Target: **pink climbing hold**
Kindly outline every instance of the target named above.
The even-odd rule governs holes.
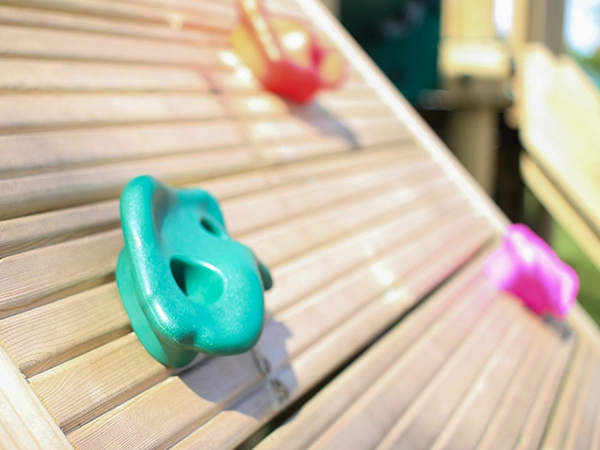
[[[560,320],[565,317],[574,304],[579,288],[579,278],[574,269],[559,259],[550,246],[525,225],[515,224],[507,227],[502,245],[487,259],[484,265],[484,272],[487,278],[496,289],[509,292],[521,299],[529,308],[539,315],[551,314]]]

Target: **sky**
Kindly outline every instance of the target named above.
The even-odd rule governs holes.
[[[565,5],[565,19],[564,30],[565,42],[568,48],[584,55],[589,55],[600,47],[600,0],[566,0]],[[512,23],[513,5],[515,1],[522,1],[520,0],[495,0],[495,17],[496,27],[500,35],[505,36],[509,33]]]
[[[579,53],[586,55],[593,53],[596,49],[600,48],[600,0],[567,0],[565,11],[565,25],[564,34],[567,47]]]

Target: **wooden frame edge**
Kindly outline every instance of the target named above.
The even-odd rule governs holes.
[[[0,448],[14,448],[26,450],[37,448],[42,450],[51,449],[73,449],[71,444],[29,384],[16,366],[4,347],[0,343]]]

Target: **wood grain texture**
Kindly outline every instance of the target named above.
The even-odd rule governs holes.
[[[182,186],[208,190],[222,201],[240,195],[263,190],[313,177],[326,176],[331,172],[341,173],[372,164],[393,150],[398,150],[397,161],[404,161],[408,171],[412,167],[418,171],[425,160],[422,153],[408,146],[385,147],[357,153],[344,153],[322,158],[316,161],[307,160],[293,164],[278,165],[264,169],[204,180]],[[4,256],[113,228],[119,224],[118,200],[111,200],[104,202],[96,203],[18,218],[0,221],[0,255]],[[288,148],[290,157],[298,156],[299,151],[315,148],[311,144]],[[277,161],[278,156],[268,158]],[[322,147],[317,146],[316,150],[321,151]]]
[[[173,42],[157,41],[153,39],[145,39],[70,31],[38,28],[25,28],[9,25],[1,25],[0,30],[0,52],[9,57],[43,58],[104,62],[157,64],[179,66],[194,66],[206,69],[216,69],[226,67],[220,57],[220,49],[212,47],[203,47]]]
[[[123,368],[118,372],[106,371],[100,373],[91,367],[115,367],[115,360],[128,359],[136,362],[132,369],[137,365],[158,367],[136,341],[135,346],[128,337],[119,339],[129,346],[112,349],[110,344],[47,371],[31,379],[32,384],[64,429],[69,430],[76,426],[91,414],[97,415],[113,406],[113,397],[117,397],[121,403],[123,396],[129,398],[137,393],[140,387],[156,381],[157,374],[153,371],[149,373],[138,370],[135,374]],[[362,304],[383,289],[379,273],[372,268],[383,267],[390,273],[401,268],[407,254],[400,249],[400,254],[381,258],[378,265],[373,261],[365,269],[351,272],[343,279],[304,301],[304,306],[277,317],[274,324],[265,326],[264,337],[258,345],[257,350],[269,358],[269,364],[273,367],[280,364],[313,341],[331,327],[348,317]],[[319,314],[323,308],[337,311],[335,315],[329,314],[309,329],[303,328],[304,321]],[[289,329],[295,338],[287,341],[285,349],[276,343],[282,340],[281,332]],[[84,391],[92,381],[98,388],[93,393]],[[268,311],[272,309],[269,296],[266,297],[266,304]],[[103,386],[104,396],[98,395],[99,386]],[[395,282],[396,278],[386,279],[386,285]],[[159,372],[163,378],[169,373],[165,370]],[[83,386],[82,390],[75,391],[77,386]],[[274,341],[273,345],[267,346],[269,340]],[[285,323],[283,329],[278,323]],[[282,350],[289,355],[284,357]]]
[[[94,349],[131,331],[127,315],[120,301],[116,285],[112,282],[20,314],[8,317],[0,322],[0,340],[9,351],[22,373],[28,377]]]
[[[561,339],[561,335],[550,327],[543,327],[536,344],[528,352],[503,397],[502,401],[495,412],[478,444],[478,448],[487,449],[502,447],[513,447],[518,445],[522,442],[526,445],[537,446],[535,442],[528,442],[526,432],[526,425],[530,412],[536,409],[536,401],[545,400],[537,396],[544,391],[548,383],[554,383],[563,371],[572,347],[573,339]],[[555,391],[550,398],[556,397]],[[549,410],[544,412],[549,415]]]
[[[27,383],[2,346],[0,346],[0,441],[3,448],[25,449],[73,449],[58,426]]]
[[[198,4],[195,11],[202,11],[203,14],[196,14],[192,16],[179,11],[166,5],[157,4],[147,5],[122,2],[114,2],[107,0],[91,0],[83,4],[75,0],[27,0],[23,1],[17,0],[8,1],[4,3],[19,6],[24,6],[41,10],[62,11],[74,14],[116,20],[135,22],[152,25],[157,24],[176,29],[191,28],[208,28],[215,32],[218,28],[225,29],[231,24],[232,17],[232,11],[214,6],[209,1]]]
[[[80,448],[221,447],[237,445],[277,413],[336,370],[466,262],[506,223],[461,171],[407,105],[318,6],[289,0],[268,1],[273,11],[308,14],[354,65],[343,90],[321,94],[309,108],[299,108],[259,91],[258,83],[231,53],[225,38],[236,18],[232,1],[76,0],[12,0],[0,8],[0,102],[15,113],[0,115],[0,150],[7,153],[0,174],[0,276],[2,280],[0,337],[71,441]],[[121,246],[116,198],[127,180],[146,172],[173,184],[206,187],[218,195],[234,235],[252,246],[276,274],[276,288],[267,295],[268,319],[261,342],[251,353],[227,358],[201,358],[177,376],[150,357],[131,332],[112,279],[114,259]],[[502,413],[507,376],[520,377],[531,347],[515,349],[515,340],[527,331],[520,320],[512,327],[509,313],[485,308],[493,293],[479,278],[483,303],[456,313],[460,299],[453,299],[432,313],[429,300],[412,313],[431,312],[403,335],[403,344],[370,373],[373,381],[400,363],[411,393],[417,402],[394,415],[380,437],[425,445],[433,442],[424,430],[424,412],[436,418],[432,428],[451,444],[482,395],[476,386],[493,382],[494,394],[469,442],[483,434],[482,423],[504,424],[520,443],[538,443],[570,350],[565,344],[549,361],[518,427]],[[380,383],[372,382],[350,389],[345,409]],[[416,358],[419,335],[436,364]],[[585,419],[576,425],[589,443],[597,440]],[[507,370],[495,375],[493,360],[509,356]],[[599,393],[593,392],[579,410],[592,410]],[[457,387],[452,398],[441,395],[446,383]],[[330,417],[315,439],[336,419]],[[426,367],[426,377],[410,369]],[[0,437],[8,436],[6,427],[0,427]],[[457,325],[451,318],[467,318]],[[447,399],[447,408],[435,408]]]
[[[55,92],[59,93],[74,92],[150,92],[160,91],[177,92],[185,91],[196,92],[205,92],[211,87],[203,74],[192,68],[179,68],[137,64],[120,65],[90,62],[72,61],[53,61],[31,58],[21,58],[13,59],[3,57],[0,61],[0,90],[4,92]],[[230,73],[225,71],[224,76]]]
[[[368,351],[300,409],[296,415],[269,435],[266,439],[259,444],[258,449],[279,448],[285,447],[292,449],[306,448],[370,386],[374,383],[381,374],[430,326],[440,320],[443,315],[448,313],[459,300],[461,295],[468,291],[469,287],[482,282],[480,265],[483,259],[479,257],[468,263],[458,276],[434,295],[423,305],[404,319],[401,326],[396,326]]]
[[[370,301],[360,313],[336,328],[324,337],[320,338],[317,344],[303,351],[287,365],[273,371],[256,392],[225,409],[207,423],[178,444],[178,448],[196,448],[204,446],[219,448],[233,447],[241,442],[270,418],[316,383],[339,365],[338,359],[342,360],[350,357],[355,352],[354,345],[363,346],[372,341],[381,329],[390,326],[398,316],[413,304],[415,298],[405,284],[408,278],[404,278],[401,282],[389,288],[378,297]],[[470,257],[483,245],[482,236],[476,237],[472,230],[459,238],[455,236],[452,240],[456,245],[452,251],[459,260]],[[428,280],[430,289],[456,267],[455,260],[445,268],[440,277]],[[424,257],[425,265],[434,259],[435,252]]]
[[[293,126],[289,129],[283,128],[275,130],[277,123],[255,123],[251,126],[262,127],[272,131],[272,135],[265,137],[267,149],[266,159],[263,155],[260,146],[231,147],[209,151],[200,151],[133,161],[118,162],[102,165],[0,180],[0,189],[4,194],[0,201],[0,218],[4,219],[87,203],[101,201],[116,197],[124,186],[131,178],[144,174],[153,175],[168,183],[177,184],[189,183],[221,174],[262,167],[272,163],[273,157],[278,155],[273,150],[274,140],[296,137],[308,137]],[[109,133],[103,135],[107,142],[112,138],[130,147],[135,141],[128,141],[127,134],[123,135],[123,130],[118,130],[113,136]],[[164,130],[148,128],[149,135],[156,134],[157,140],[151,145],[156,148],[161,139],[169,139],[169,134],[160,134]],[[88,133],[89,144],[92,152],[101,151],[98,143]],[[332,152],[330,141],[325,141],[323,153]],[[184,145],[189,145],[183,133],[178,135]],[[314,141],[309,140],[309,150],[315,152]],[[383,141],[393,141],[396,137],[384,136]],[[285,155],[283,148],[280,148],[279,160]],[[298,154],[302,154],[302,145],[298,145]],[[315,130],[308,131],[308,136],[315,135]],[[72,140],[68,140],[72,146],[77,143]],[[210,126],[203,131],[209,134]],[[138,139],[143,138],[143,134],[134,137]],[[189,131],[196,133],[192,126]],[[98,137],[103,133],[97,132]],[[130,129],[126,133],[135,131]]]
[[[117,255],[123,245],[121,231],[117,229],[90,236],[6,257],[0,269],[0,273],[6,273],[1,299],[5,316],[23,311],[42,302],[46,303],[103,282],[112,276]],[[252,195],[263,200],[263,212],[254,216],[246,216],[244,224],[252,227],[252,217],[262,221],[265,217],[270,218],[270,223],[291,218],[302,212],[311,210],[322,205],[308,201],[301,203],[294,209],[290,209],[289,204],[291,200],[281,193],[277,186],[272,189]],[[364,188],[364,185],[356,184],[364,174],[357,176],[352,170],[348,173],[337,173],[331,178],[337,182],[343,181],[343,185]],[[328,200],[324,193],[332,187],[325,183],[309,191],[309,195],[319,195],[322,191],[321,200]],[[225,217],[229,220],[232,212],[239,203],[223,202]],[[335,192],[334,200],[349,196],[355,191],[345,192],[342,188]],[[309,199],[306,193],[295,189],[298,194],[294,200]],[[234,226],[231,231],[237,238],[245,229],[237,230]],[[380,180],[380,177],[372,176],[372,180]],[[381,167],[373,173],[381,173]],[[33,276],[36,282],[29,280]],[[271,211],[270,217],[266,211]]]
[[[21,254],[9,256],[3,259],[0,265],[0,277],[3,281],[0,293],[0,317],[6,317],[17,313],[89,288],[100,284],[112,278],[117,256],[123,245],[121,230],[119,229],[48,247]]]
[[[170,27],[165,23],[142,24],[138,23],[98,16],[70,13],[76,11],[52,11],[48,10],[42,11],[30,8],[17,8],[3,5],[0,9],[0,23],[25,27],[36,27],[74,31],[93,32],[104,34],[155,39],[159,41],[167,41],[182,42],[190,44],[209,46],[214,44],[222,46],[226,41],[227,35],[208,30],[190,29],[183,30],[176,27]],[[56,6],[68,4],[66,2],[53,2]],[[26,2],[20,2],[19,6],[25,6]]]
[[[114,282],[104,286],[83,292],[69,298],[10,317],[0,323],[0,338],[10,350],[24,373],[29,376],[72,358],[125,333],[129,330],[127,317],[121,306]],[[269,245],[268,238],[262,239],[254,249],[260,253],[261,248],[271,248],[270,258],[262,259],[272,266],[278,261],[289,258],[291,251],[301,252],[313,248],[323,236],[314,234],[298,237],[296,245]],[[449,206],[456,202],[447,202],[448,189],[443,184],[434,191],[440,195],[444,189],[446,194],[438,200],[434,197],[427,197],[429,191],[425,186],[416,198],[411,198],[411,203],[395,211],[396,215],[405,210],[407,214],[417,212],[416,207],[420,204],[445,200],[445,206]],[[283,231],[295,230],[296,235],[304,228],[303,220],[278,225]],[[369,216],[364,205],[359,203],[357,211],[361,212],[359,222],[351,222],[351,229],[360,225],[360,220],[368,220]],[[382,194],[387,207],[398,208],[402,205],[391,202],[383,190]],[[369,241],[368,233],[358,231],[358,238],[362,241],[363,245]],[[406,197],[400,194],[395,184],[392,194],[405,203]],[[348,216],[336,214],[334,218],[346,225]],[[277,227],[271,227],[271,233],[275,236],[282,235]],[[252,245],[254,240],[242,237],[244,241]],[[327,224],[336,231],[335,222]],[[395,240],[390,237],[388,244],[392,244]],[[396,227],[394,221],[387,228]],[[24,338],[22,330],[28,330]]]

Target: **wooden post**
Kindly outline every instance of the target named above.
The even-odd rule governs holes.
[[[489,67],[485,72],[476,70],[474,66],[457,67],[453,68],[440,64],[442,78],[462,76],[464,92],[454,92],[458,106],[450,115],[447,143],[456,156],[488,194],[493,195],[495,190],[497,156],[496,152],[497,126],[495,107],[493,90],[502,82],[502,70],[499,64],[498,77],[494,72],[490,79]],[[442,41],[448,42],[452,41],[464,45],[488,45],[496,39],[493,11],[493,0],[445,0],[442,7]],[[492,88],[482,90],[478,88],[469,90],[482,79],[484,85],[491,83]],[[470,90],[468,101],[463,95]],[[454,73],[443,73],[449,69]]]

